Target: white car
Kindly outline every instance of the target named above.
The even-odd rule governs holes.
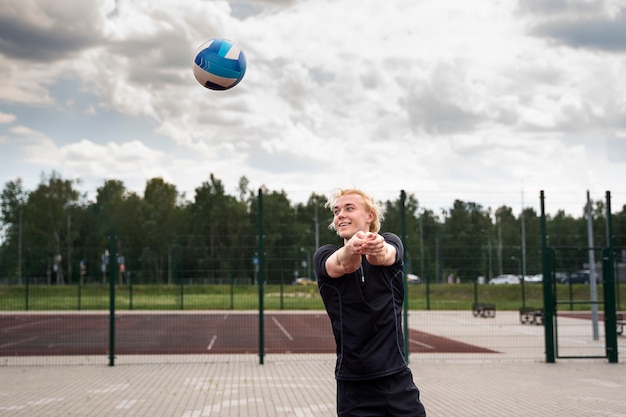
[[[509,274],[504,274],[495,277],[489,280],[489,284],[520,284],[520,279],[517,275]]]
[[[541,284],[543,281],[543,274],[537,274],[535,275],[525,276],[524,278],[524,282],[527,283],[536,283]]]
[[[306,277],[300,277],[295,280],[293,284],[295,285],[306,286],[317,286],[317,282],[316,281]]]
[[[419,284],[421,281],[420,277],[414,274],[412,274],[410,273],[406,275],[406,279],[408,284]]]

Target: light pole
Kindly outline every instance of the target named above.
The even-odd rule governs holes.
[[[522,277],[522,284],[527,273],[526,270],[526,229],[525,225],[524,204],[524,188],[522,182],[521,203],[521,210],[520,214],[521,226],[521,244],[522,248],[521,257],[520,263],[522,264],[520,268]]]
[[[514,256],[513,257],[512,255],[511,260],[519,262],[518,263],[518,270],[520,274],[520,281],[522,293],[522,308],[525,308],[525,278],[523,274],[522,276],[522,261]]]
[[[310,252],[307,250],[301,247],[300,250],[300,251],[305,253],[307,257],[307,260],[305,261],[306,265],[306,277],[310,279],[311,277],[309,272],[310,270],[310,265],[311,261],[310,256]]]

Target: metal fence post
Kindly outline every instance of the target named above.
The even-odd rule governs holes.
[[[540,220],[541,236],[541,250],[543,282],[544,325],[545,353],[547,363],[555,363],[554,320],[554,311],[555,309],[552,291],[552,266],[551,257],[547,245],[547,238],[544,191],[542,190],[540,194],[541,216]]]
[[[108,261],[109,275],[109,306],[110,310],[109,321],[109,366],[114,366],[115,358],[115,289],[116,267],[116,253],[117,253],[115,232],[113,228],[111,228],[109,239],[109,257]]]
[[[264,364],[264,263],[264,241],[263,218],[263,192],[261,188],[258,191],[258,269],[258,279],[259,309],[259,364]]]
[[[406,213],[405,200],[406,202],[406,194],[404,190],[401,190],[400,202],[401,218],[401,226],[402,242],[404,247],[403,258],[403,265],[404,295],[403,304],[404,350],[408,362],[409,359],[409,338],[408,315],[408,296],[407,273],[406,269],[407,247]]]
[[[603,254],[603,276],[604,280],[603,284],[604,296],[604,317],[606,340],[606,355],[610,363],[618,363],[618,351],[616,321],[616,316],[614,260],[613,235],[610,192],[606,191],[606,215],[607,245]]]

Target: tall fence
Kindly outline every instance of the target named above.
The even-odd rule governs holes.
[[[0,285],[2,304],[0,314],[0,363],[11,365],[74,363],[100,363],[104,364],[138,362],[213,361],[228,356],[228,360],[258,361],[262,356],[296,360],[333,357],[335,349],[329,322],[314,282],[299,281],[286,284],[266,284],[263,293],[263,326],[259,328],[260,304],[258,285],[237,283],[223,284],[134,285],[130,284],[114,285],[115,316],[110,315],[110,287],[101,283],[54,285]],[[407,285],[409,358],[413,361],[446,360],[494,360],[517,359],[542,360],[544,344],[541,322],[526,319],[520,312],[521,306],[541,308],[542,286],[536,283],[512,284],[420,283]],[[585,349],[592,353],[602,349],[602,340],[593,340],[590,314],[575,301],[589,298],[589,284],[557,284],[559,299],[573,301],[559,318],[565,329],[575,335],[577,349]],[[475,306],[494,306],[494,312],[476,311]],[[259,353],[261,331],[263,334],[263,356]],[[620,289],[623,301],[626,293],[622,285]]]
[[[60,262],[56,256],[33,258],[32,253],[45,253],[44,249],[28,250],[19,276],[0,277],[0,364],[9,365],[76,363],[115,363],[193,361],[239,360],[263,362],[265,356],[282,360],[332,360],[336,352],[330,324],[323,307],[311,266],[313,248],[286,242],[291,238],[282,230],[264,231],[261,192],[259,198],[259,231],[234,250],[222,247],[215,241],[212,246],[167,245],[159,252],[118,242],[112,231],[106,248],[95,246],[73,249],[71,259]],[[484,360],[544,360],[545,341],[541,311],[543,306],[542,277],[538,278],[542,268],[540,256],[508,257],[508,270],[502,271],[504,249],[500,246],[498,257],[490,244],[481,244],[480,259],[473,259],[477,247],[456,245],[454,251],[443,252],[443,242],[437,238],[429,265],[425,267],[424,242],[418,247],[404,245],[413,255],[405,260],[406,280],[405,346],[411,361]],[[569,279],[585,269],[583,258],[569,254],[563,262],[569,268],[559,270],[551,277],[558,299],[571,301],[558,312],[562,339],[571,342],[583,355],[592,356],[603,349],[603,333],[596,339],[592,326],[591,314],[581,301],[589,299],[590,284]],[[616,262],[616,311],[623,311],[626,295],[622,276],[623,262]],[[479,265],[487,276],[461,276],[447,265]],[[508,248],[514,253],[521,251],[519,247]],[[264,246],[266,238],[273,244]]]

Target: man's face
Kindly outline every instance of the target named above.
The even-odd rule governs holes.
[[[353,235],[359,231],[369,232],[370,223],[373,221],[373,213],[365,211],[361,196],[354,194],[348,194],[339,198],[336,204],[333,208],[333,215],[334,213],[333,223],[338,235],[345,240],[350,239]]]

